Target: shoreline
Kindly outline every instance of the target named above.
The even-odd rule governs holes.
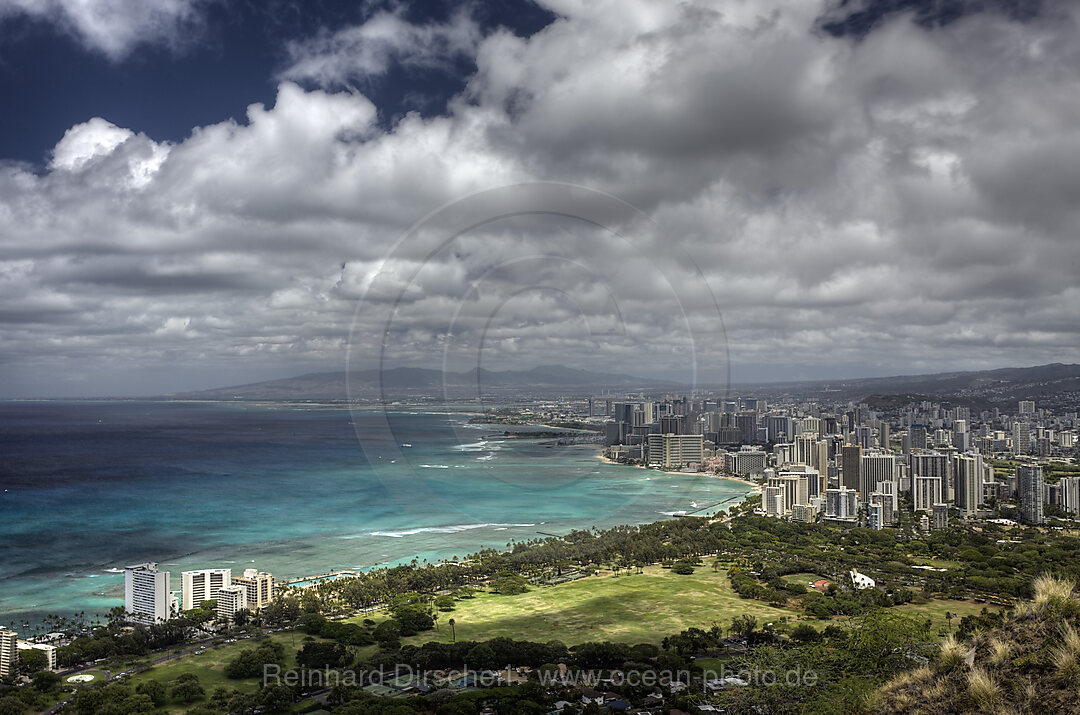
[[[475,523],[493,521],[489,528],[442,534],[442,528],[473,525],[474,521],[447,512],[445,520],[428,513],[420,521],[397,520],[384,530],[413,530],[425,532],[405,539],[386,538],[384,548],[365,541],[363,547],[329,549],[329,538],[367,536],[374,528],[347,527],[357,533],[341,529],[314,534],[273,531],[257,539],[200,544],[197,549],[179,548],[176,553],[159,552],[118,560],[105,560],[100,563],[65,563],[61,588],[50,590],[46,603],[38,596],[41,578],[19,578],[1,610],[5,622],[12,619],[38,623],[43,613],[92,613],[123,602],[123,575],[109,569],[152,556],[176,578],[181,571],[210,566],[228,566],[237,571],[250,563],[273,573],[278,583],[310,579],[341,571],[370,571],[409,563],[414,560],[448,561],[454,556],[464,558],[488,546],[501,550],[508,536],[521,540],[538,538],[537,529],[559,535],[598,524],[602,529],[622,525],[642,525],[665,520],[668,510],[684,508],[681,502],[668,503],[666,487],[644,488],[633,509],[619,506],[627,501],[625,494],[612,494],[609,501],[602,500],[605,475],[588,466],[600,444],[563,445],[546,453],[556,458],[555,466],[563,464],[561,454],[571,458],[568,469],[581,471],[582,487],[588,491],[599,489],[600,513],[580,514],[573,508],[555,524],[541,522],[543,515],[515,517],[511,526],[526,526],[525,522],[539,522],[527,529],[506,529],[499,518],[475,518]],[[309,403],[275,404],[241,403],[243,407],[255,410],[281,408],[326,409],[334,406]],[[693,484],[701,473],[669,472],[670,476],[687,477],[679,487],[701,495]],[[570,428],[560,428],[537,421],[528,426],[584,436],[588,433]],[[639,472],[606,475],[636,483],[643,475]],[[473,413],[465,410],[455,413],[455,422]],[[741,491],[734,497],[737,503],[746,498]],[[235,407],[237,402],[223,402],[222,407]],[[546,462],[534,462],[539,469]]]
[[[685,476],[695,475],[718,479],[722,479],[739,483],[747,486],[751,488],[747,493],[762,493],[762,486],[756,482],[740,477],[724,475],[706,472],[690,472],[674,471],[650,468],[644,465],[634,464],[627,464],[609,459],[602,452],[596,456],[605,463],[613,465],[640,469],[674,475]]]

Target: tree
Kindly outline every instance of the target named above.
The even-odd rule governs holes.
[[[819,640],[821,635],[814,627],[808,624],[800,624],[791,632],[791,639],[798,643],[804,643],[813,642]]]
[[[731,623],[731,631],[743,638],[748,639],[757,626],[757,620],[755,616],[747,614],[743,614],[738,616],[733,617]]]
[[[501,666],[493,649],[485,643],[480,643],[469,650],[465,657],[467,665],[471,668],[475,668],[483,670],[490,669],[495,669]]]
[[[498,576],[492,586],[492,592],[504,595],[517,595],[528,591],[528,585],[525,579],[521,576],[515,573],[508,571],[502,571]]]
[[[342,645],[338,643],[332,643],[311,641],[305,644],[297,654],[296,660],[298,664],[304,667],[317,669],[326,668],[337,668],[347,666],[350,659],[348,650]]]
[[[174,699],[186,704],[189,704],[204,697],[206,692],[199,682],[197,677],[192,674],[184,674],[174,681],[170,691],[170,696]]]
[[[435,600],[435,605],[438,610],[446,612],[455,610],[455,599],[449,595],[440,595]]]
[[[33,674],[46,669],[48,666],[48,657],[44,651],[36,649],[19,650],[19,658],[22,670],[27,673]]]
[[[328,622],[326,618],[320,614],[312,613],[302,615],[301,620],[301,629],[306,633],[310,635],[320,635],[322,629]]]
[[[164,705],[167,699],[167,694],[166,687],[160,681],[148,680],[139,683],[136,687],[136,693],[147,695],[156,707]]]
[[[58,690],[60,686],[61,680],[59,675],[49,670],[40,670],[32,675],[32,679],[33,687],[40,692],[52,692]]]
[[[376,641],[381,645],[385,647],[392,644],[396,644],[400,638],[402,633],[401,627],[398,622],[392,619],[388,619],[375,627],[372,634]]]
[[[271,684],[264,688],[260,691],[259,698],[262,705],[265,710],[271,712],[282,712],[287,711],[294,701],[293,692],[289,687],[282,685],[275,685]]]
[[[244,649],[232,660],[225,665],[224,674],[230,679],[240,679],[261,676],[266,664],[281,664],[284,658],[284,648],[281,644],[265,639],[254,649]]]
[[[456,621],[454,618],[450,618],[448,621],[449,626],[451,627],[452,635],[452,642],[456,642],[456,631],[455,627],[456,625]]]

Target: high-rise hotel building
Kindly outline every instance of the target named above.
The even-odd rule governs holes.
[[[197,609],[204,601],[216,599],[221,588],[231,585],[231,569],[226,568],[222,569],[207,569],[182,572],[182,599],[184,610]]]
[[[255,569],[246,569],[243,576],[232,577],[232,585],[244,587],[246,594],[246,607],[250,609],[260,609],[269,604],[273,597],[274,585],[274,578],[271,573],[259,572]]]
[[[1035,465],[1023,465],[1016,468],[1017,486],[1020,498],[1020,509],[1022,521],[1035,524],[1042,523],[1044,519],[1043,510],[1044,492],[1045,488],[1042,467]]]
[[[240,585],[231,585],[220,588],[216,594],[217,606],[216,613],[219,619],[230,622],[234,619],[236,613],[240,611],[245,610],[249,607],[246,597],[247,592],[245,587]]]
[[[156,563],[146,563],[126,567],[125,572],[125,610],[134,621],[147,625],[168,620],[172,616],[171,612],[170,575],[168,571],[158,571]]]
[[[18,638],[16,633],[4,628],[0,628],[0,677],[8,677],[14,675],[18,661]]]

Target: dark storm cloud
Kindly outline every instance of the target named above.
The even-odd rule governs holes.
[[[99,118],[74,126],[58,142],[44,173],[9,164],[0,173],[0,296],[5,300],[3,359],[49,354],[50,369],[68,360],[86,374],[182,362],[207,365],[206,384],[219,382],[212,371],[240,361],[254,370],[333,369],[351,344],[354,363],[377,357],[391,306],[393,359],[404,364],[435,364],[445,356],[495,367],[564,361],[648,374],[686,365],[691,346],[704,362],[728,348],[735,366],[762,366],[746,377],[786,377],[849,370],[880,373],[1074,360],[1077,343],[1076,302],[1080,93],[1078,10],[1048,3],[1038,15],[965,11],[932,23],[917,12],[879,14],[871,31],[837,37],[820,29],[837,9],[822,2],[608,3],[549,0],[557,20],[530,37],[478,28],[466,14],[419,26],[386,12],[360,26],[293,41],[283,79],[273,104],[250,106],[245,119],[197,127],[183,142],[162,142]],[[651,216],[623,235],[612,225],[549,214],[485,221],[442,245],[420,236],[395,246],[411,225],[443,204],[491,187],[536,180],[584,185],[629,202]],[[464,54],[475,58],[476,71],[442,116],[407,115],[388,125],[379,121],[379,108],[349,82],[402,63],[420,67]],[[493,202],[486,219],[506,213]]]

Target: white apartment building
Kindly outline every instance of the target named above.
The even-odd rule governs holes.
[[[198,608],[203,601],[217,599],[220,588],[231,586],[231,569],[225,568],[223,569],[209,569],[186,571],[182,573],[182,597],[183,609],[188,610]]]
[[[4,628],[0,628],[0,677],[8,677],[14,675],[18,661],[18,650],[17,646],[18,638],[16,633]]]
[[[158,571],[156,563],[146,563],[126,567],[125,572],[125,609],[134,621],[147,625],[168,620],[172,616],[171,612],[170,575],[168,571]]]
[[[217,603],[217,614],[218,618],[227,622],[231,622],[236,613],[248,608],[246,596],[247,592],[245,587],[241,585],[231,585],[220,588],[216,595]]]

